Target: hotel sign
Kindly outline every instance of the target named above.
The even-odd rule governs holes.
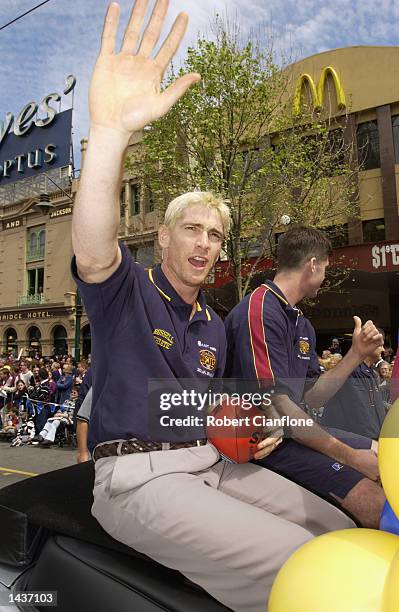
[[[306,85],[309,89],[312,100],[312,107],[315,112],[319,112],[322,110],[324,103],[325,88],[327,77],[330,76],[335,88],[338,106],[339,111],[346,108],[346,101],[345,94],[338,75],[335,69],[331,66],[327,66],[322,71],[317,86],[316,86],[312,76],[306,73],[303,74],[298,78],[295,90],[293,107],[294,115],[299,115],[301,110],[303,89]]]
[[[0,322],[8,321],[29,320],[45,319],[57,317],[67,316],[71,314],[71,310],[64,308],[60,308],[56,309],[38,310],[16,311],[7,311],[0,314]]]

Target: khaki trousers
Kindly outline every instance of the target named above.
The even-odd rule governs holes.
[[[354,527],[354,523],[341,511],[303,488],[266,469],[249,463],[239,465],[220,460],[216,449],[209,443],[205,446],[103,458],[97,461],[92,514],[112,537],[145,554],[164,565],[178,570],[226,606],[238,612],[265,612],[271,587],[278,570],[293,552],[312,537],[332,530]]]

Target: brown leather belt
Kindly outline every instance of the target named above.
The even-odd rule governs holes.
[[[140,440],[136,438],[112,442],[107,443],[103,443],[95,447],[92,457],[94,461],[96,461],[101,458],[113,456],[118,456],[135,453],[165,450],[176,450],[182,448],[186,448],[205,445],[207,441],[206,439],[202,439],[178,443],[164,443]]]

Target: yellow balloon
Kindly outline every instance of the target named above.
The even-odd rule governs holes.
[[[399,416],[399,398],[393,405],[389,411],[384,421],[379,440],[378,451],[378,460],[381,479],[385,494],[396,516],[399,517]]]
[[[384,598],[389,606],[397,598],[399,588],[392,586],[392,595],[384,596],[384,585],[392,562],[399,549],[399,537],[389,533],[368,529],[348,529],[325,534],[310,541],[297,550],[282,567],[275,580],[269,602],[268,612],[381,612]],[[393,608],[387,607],[383,612],[398,612],[399,606]]]
[[[386,579],[381,612],[398,612],[399,608],[399,551],[395,556],[392,562]]]

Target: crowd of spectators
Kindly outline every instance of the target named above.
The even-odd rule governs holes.
[[[56,355],[52,357],[25,358],[18,360],[11,356],[1,355],[0,360],[0,435],[11,440],[11,445],[32,444],[43,446],[50,446],[54,443],[57,433],[69,433],[73,438],[74,432],[74,414],[75,402],[87,371],[90,366],[90,359],[77,362],[71,355]]]

